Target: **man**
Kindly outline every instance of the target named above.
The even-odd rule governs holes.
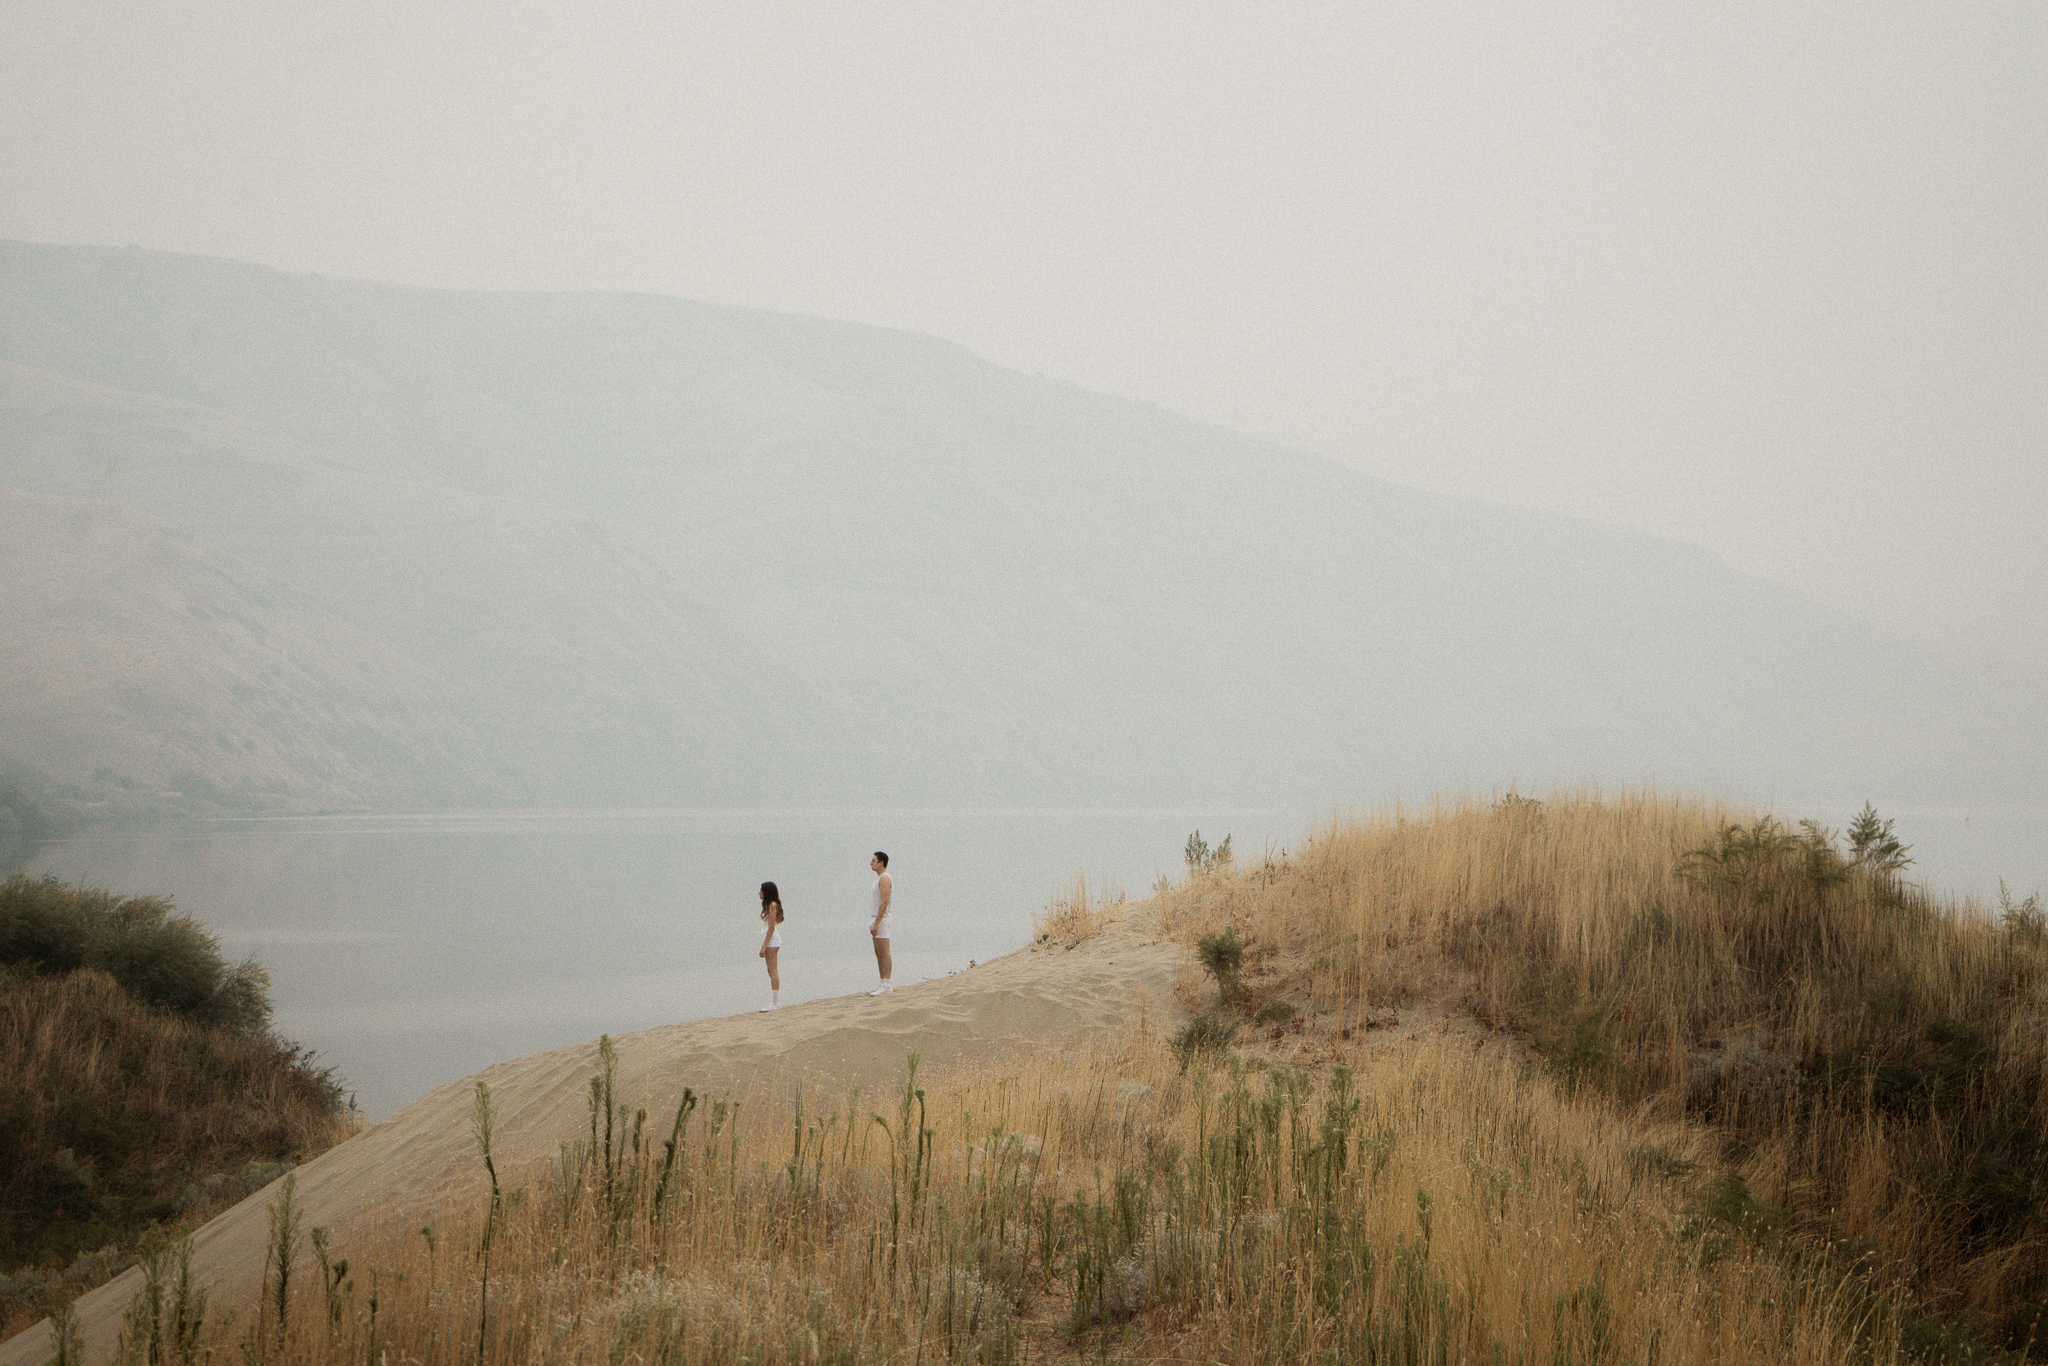
[[[870,861],[871,870],[877,875],[872,898],[870,932],[881,982],[869,995],[880,996],[891,991],[890,909],[893,883],[887,870],[889,859],[886,853],[876,850]]]

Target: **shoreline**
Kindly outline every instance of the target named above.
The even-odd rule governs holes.
[[[674,1110],[686,1085],[707,1098],[751,1099],[805,1087],[823,1090],[874,1089],[900,1077],[908,1052],[918,1051],[923,1075],[992,1058],[1018,1047],[1069,1047],[1116,1035],[1134,1015],[1162,1022],[1172,1016],[1175,979],[1191,957],[1160,931],[1157,902],[1132,903],[1098,932],[1079,944],[1038,943],[958,973],[898,988],[886,996],[840,995],[758,1012],[659,1026],[616,1036],[618,1096],[657,1115]],[[595,1039],[494,1065],[424,1095],[293,1172],[304,1229],[325,1228],[335,1254],[347,1256],[351,1238],[370,1234],[401,1211],[435,1209],[489,1192],[489,1183],[469,1124],[477,1081],[489,1085],[498,1116],[493,1147],[500,1170],[512,1173],[550,1155],[585,1132],[588,1083],[599,1063]],[[193,1275],[219,1308],[248,1303],[262,1284],[268,1246],[269,1212],[283,1177],[203,1225],[194,1235]],[[126,1307],[144,1277],[132,1267],[74,1304],[87,1362],[110,1359]],[[56,1349],[47,1319],[0,1343],[0,1366],[41,1366]]]

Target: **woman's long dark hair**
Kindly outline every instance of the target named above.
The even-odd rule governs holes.
[[[785,918],[776,884],[772,881],[764,881],[759,888],[762,905],[762,918],[766,919],[771,903],[775,909],[775,923],[781,923]]]

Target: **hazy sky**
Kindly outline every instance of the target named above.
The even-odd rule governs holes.
[[[1400,482],[1617,521],[1705,544],[1731,561],[1951,644],[2048,660],[2048,3],[1983,3],[1305,3],[597,1],[577,4],[6,0],[0,34],[0,237],[203,252],[305,270],[443,287],[644,290],[912,328],[956,340],[990,358],[1317,450]]]

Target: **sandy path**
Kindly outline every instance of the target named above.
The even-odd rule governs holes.
[[[618,1036],[618,1101],[647,1107],[651,1124],[664,1125],[688,1085],[701,1095],[784,1096],[810,1082],[832,1093],[855,1083],[871,1090],[898,1082],[908,1050],[918,1050],[928,1070],[988,1058],[1019,1044],[1070,1045],[1116,1033],[1142,997],[1161,1025],[1170,1017],[1173,983],[1186,952],[1160,937],[1148,903],[1080,946],[1029,948],[956,975],[898,989],[890,995],[834,997],[776,1011],[680,1024]],[[344,1256],[351,1233],[411,1209],[431,1214],[450,1202],[471,1202],[488,1187],[470,1126],[475,1080],[489,1084],[498,1115],[494,1148],[500,1172],[511,1173],[586,1133],[588,1084],[598,1064],[595,1040],[504,1063],[430,1093],[296,1171],[304,1228],[325,1227]],[[217,1307],[248,1303],[262,1281],[273,1184],[205,1224],[195,1235],[194,1271]],[[136,1268],[76,1302],[89,1362],[109,1359],[126,1305],[143,1280]],[[0,1366],[42,1366],[55,1348],[46,1322],[0,1343]]]

